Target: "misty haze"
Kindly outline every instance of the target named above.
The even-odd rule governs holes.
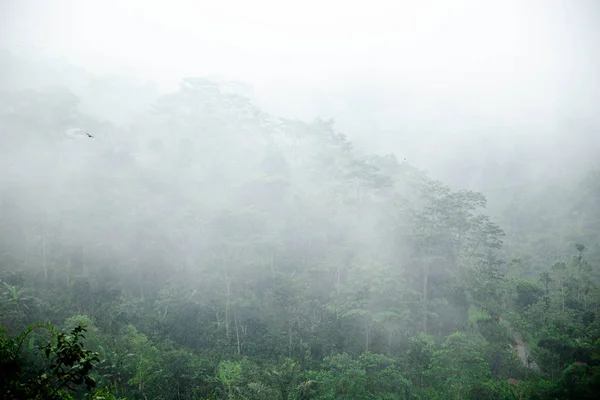
[[[410,0],[358,2],[335,0],[293,2],[269,0],[71,1],[0,0],[0,399],[33,399],[444,400],[448,399],[509,400],[597,399],[600,392],[600,3],[596,0]]]

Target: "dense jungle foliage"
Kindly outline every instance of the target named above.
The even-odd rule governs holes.
[[[485,194],[448,186],[395,155],[364,154],[328,120],[306,122],[276,118],[260,110],[228,84],[185,78],[177,92],[154,96],[149,88],[86,75],[80,91],[57,86],[35,90],[14,82],[4,54],[5,89],[0,95],[0,388],[6,398],[70,399],[348,399],[595,399],[600,390],[600,240],[600,172],[592,169],[568,180],[503,191],[503,206],[487,210]],[[105,106],[106,117],[84,112],[96,98]],[[75,126],[90,132],[94,138],[64,135]],[[116,105],[138,99],[139,108],[128,110]]]

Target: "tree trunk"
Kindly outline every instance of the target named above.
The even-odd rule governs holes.
[[[240,355],[241,353],[241,348],[239,332],[237,320],[235,313],[235,312],[233,313],[234,319],[234,324],[236,333],[237,349],[237,354]]]
[[[229,319],[230,305],[231,289],[231,285],[229,280],[227,277],[226,286],[226,304],[225,315],[225,319],[226,337],[229,338]]]
[[[582,257],[580,253],[579,257],[578,266],[577,286],[577,298],[579,301],[580,297],[580,293],[581,279],[581,261]]]
[[[336,293],[339,297],[340,292],[341,276],[341,267],[340,263],[337,263],[336,272],[337,285],[336,286]]]
[[[66,279],[67,287],[70,287],[71,282],[72,266],[72,261],[70,257],[69,257],[66,270]]]
[[[291,358],[292,344],[292,321],[290,318],[288,321],[288,357]]]
[[[424,314],[423,321],[423,332],[427,334],[427,309],[428,283],[429,267],[429,263],[426,263],[425,266],[424,270],[423,285],[422,289],[423,301]]]
[[[565,292],[564,283],[561,278],[561,314],[564,314],[565,306]]]
[[[356,192],[357,210],[357,221],[360,225],[361,219],[361,201],[360,184],[357,184],[356,188]]]
[[[48,275],[47,254],[47,250],[46,235],[45,230],[42,234],[42,256],[43,260],[44,278],[44,282],[48,281],[47,280]]]
[[[85,256],[85,247],[83,244],[81,247],[81,261],[82,271],[83,275],[87,277],[88,276],[87,271],[86,261]]]

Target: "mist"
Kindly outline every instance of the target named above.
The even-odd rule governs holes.
[[[65,59],[89,71],[106,73],[129,71],[132,76],[158,83],[163,90],[174,89],[185,76],[215,76],[247,83],[253,87],[257,104],[278,116],[308,119],[317,117],[334,118],[339,129],[373,151],[380,152],[391,148],[395,153],[411,153],[411,159],[430,171],[447,170],[448,160],[441,169],[437,161],[448,157],[433,148],[451,146],[455,155],[466,140],[501,136],[504,142],[520,142],[528,150],[539,146],[541,137],[552,153],[560,153],[565,131],[584,131],[597,128],[598,80],[598,9],[593,2],[538,1],[528,2],[428,1],[419,3],[378,1],[368,7],[340,2],[310,2],[295,6],[272,1],[211,3],[175,1],[164,7],[134,1],[97,3],[60,1],[41,5],[6,2],[5,40],[10,48],[30,54],[45,54]],[[436,147],[419,138],[435,136]],[[592,140],[596,151],[598,140],[586,137],[585,142]],[[548,158],[565,162],[564,158],[553,155]]]
[[[292,3],[272,1],[76,1],[58,0],[50,2],[1,1],[0,6],[0,233],[0,324],[5,340],[17,340],[28,324],[43,321],[67,332],[81,322],[88,328],[85,348],[99,355],[89,376],[99,383],[85,389],[75,375],[40,384],[33,371],[48,367],[30,345],[20,365],[30,378],[13,397],[65,390],[77,399],[86,391],[115,398],[246,398],[250,399],[469,398],[531,398],[536,391],[550,398],[582,398],[598,384],[592,380],[570,387],[564,375],[584,364],[581,374],[597,375],[600,238],[600,8],[595,1],[374,1],[367,4],[337,1]],[[6,390],[21,378],[0,378],[0,389]]]

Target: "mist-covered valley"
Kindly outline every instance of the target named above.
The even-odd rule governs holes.
[[[599,8],[591,2],[506,3],[457,1],[455,8],[438,1],[419,7],[408,1],[382,12],[383,3],[367,8],[308,4],[288,12],[274,4],[211,6],[180,1],[169,6],[61,1],[38,8],[9,1],[1,6],[8,17],[0,39],[0,388],[3,398],[76,399],[595,399],[600,388],[600,169]]]

